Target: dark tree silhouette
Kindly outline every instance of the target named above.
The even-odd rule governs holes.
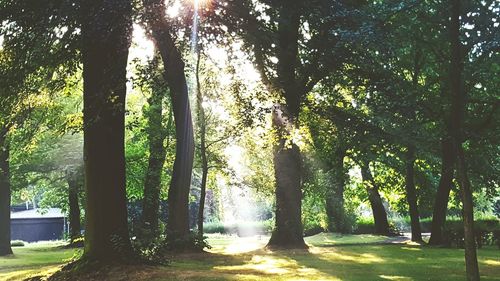
[[[131,253],[131,245],[128,232],[125,184],[124,124],[126,85],[126,71],[129,47],[131,43],[131,36],[132,26],[131,15],[132,11],[131,2],[127,0],[105,0],[101,1],[87,1],[82,6],[83,21],[82,26],[82,51],[84,90],[84,155],[86,204],[85,249],[84,254],[86,258],[106,262],[127,260]]]

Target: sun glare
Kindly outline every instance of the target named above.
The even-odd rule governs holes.
[[[174,4],[168,6],[167,9],[166,14],[167,12],[168,17],[173,18],[175,18],[179,16],[182,6],[180,2],[181,1],[176,1],[172,3]]]

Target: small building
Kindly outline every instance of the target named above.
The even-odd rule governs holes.
[[[11,212],[11,240],[22,240],[28,242],[32,242],[48,240],[55,240],[62,239],[66,229],[66,221],[65,216],[59,208],[50,208],[48,209],[32,209],[21,211]]]

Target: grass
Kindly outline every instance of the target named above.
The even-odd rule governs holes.
[[[84,276],[79,280],[101,280],[105,277],[109,280],[150,280],[157,281],[180,280],[385,280],[465,280],[463,249],[453,249],[433,248],[410,243],[385,245],[379,243],[384,242],[389,238],[370,235],[353,235],[319,234],[305,239],[310,246],[309,250],[294,250],[270,251],[262,249],[269,237],[259,236],[240,238],[236,236],[210,235],[208,240],[213,246],[211,253],[183,255],[177,256],[170,266],[135,266],[119,267],[103,270],[102,275],[93,275],[95,279]],[[12,280],[21,280],[5,275],[35,267],[40,267],[44,270],[56,267],[57,262],[72,256],[72,250],[57,250],[53,247],[42,247],[37,251],[29,245],[25,249],[32,249],[22,255],[17,251],[15,261],[0,258],[0,280],[6,276]],[[500,280],[500,251],[492,246],[478,250],[482,280]],[[44,259],[36,255],[44,255],[48,259],[52,258],[53,264],[36,262]],[[10,263],[10,268],[3,268]]]
[[[42,243],[37,243],[27,244],[23,247],[13,247],[12,249],[14,254],[7,257],[0,257],[0,280],[22,280],[34,275],[45,274],[49,273],[58,269],[58,266],[64,263],[72,257],[75,253],[75,249],[63,249],[59,247],[63,244],[56,242],[46,242]]]

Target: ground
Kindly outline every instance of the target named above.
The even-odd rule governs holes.
[[[243,238],[214,235],[208,239],[212,246],[211,253],[179,256],[174,259],[170,266],[153,267],[149,266],[131,266],[119,268],[110,268],[104,271],[85,276],[80,280],[102,280],[106,275],[109,280],[152,280],[156,281],[177,280],[364,280],[464,280],[465,275],[463,250],[435,248],[404,242],[399,239],[390,239],[385,237],[368,235],[352,235],[342,236],[334,234],[321,234],[305,239],[310,246],[309,250],[297,250],[269,251],[262,249],[268,238],[259,236]],[[14,257],[0,258],[0,280],[21,280],[31,275],[46,274],[57,270],[62,263],[73,256],[74,250],[60,249],[53,244],[45,245],[38,244],[20,248],[14,248]],[[492,246],[478,250],[482,280],[500,280],[500,251]]]
[[[22,280],[27,277],[40,274],[47,274],[57,270],[60,265],[68,261],[76,254],[74,249],[63,249],[62,247],[64,244],[60,242],[45,242],[41,243],[32,243],[22,247],[14,247],[13,249],[14,255],[6,257],[0,257],[0,280]]]

